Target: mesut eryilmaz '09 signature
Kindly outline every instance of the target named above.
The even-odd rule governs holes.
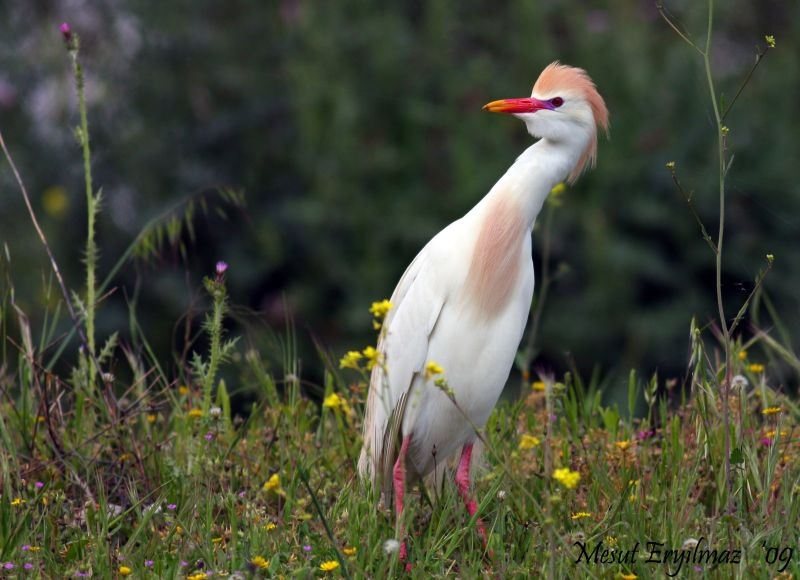
[[[696,567],[742,563],[742,549],[716,549],[709,546],[705,538],[701,536],[700,540],[690,539],[686,540],[680,549],[667,548],[665,543],[650,541],[646,542],[644,548],[640,554],[641,543],[637,542],[631,549],[621,549],[617,547],[607,547],[601,541],[592,547],[582,541],[573,544],[579,550],[575,563],[585,562],[590,565],[621,564],[631,565],[639,563],[668,565],[671,570],[666,572],[668,576],[676,576],[686,564]],[[782,572],[788,567],[793,555],[793,547],[770,547],[763,543],[764,561],[768,564],[780,563],[778,572]]]

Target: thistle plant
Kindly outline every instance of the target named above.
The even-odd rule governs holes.
[[[71,60],[79,107],[80,123],[75,129],[76,139],[82,151],[86,200],[87,204],[87,229],[85,255],[86,294],[83,304],[76,298],[84,317],[86,338],[87,357],[90,361],[96,355],[95,333],[95,319],[97,288],[96,276],[98,249],[95,240],[95,223],[100,210],[103,190],[94,191],[91,168],[91,153],[85,93],[85,83],[83,71],[79,58],[80,42],[79,36],[71,30],[69,24],[63,23],[60,27]],[[88,383],[90,390],[94,388],[97,371],[94,364],[90,363],[85,366],[88,370]]]
[[[197,381],[202,385],[203,393],[202,411],[204,416],[208,414],[211,404],[212,393],[219,367],[233,351],[239,337],[227,341],[223,343],[222,339],[224,333],[223,322],[228,309],[228,298],[225,283],[225,274],[228,267],[227,263],[221,261],[216,264],[215,278],[205,277],[204,286],[212,300],[212,312],[206,316],[203,327],[210,340],[209,358],[205,361],[200,354],[195,352],[191,363],[193,372]]]
[[[662,2],[657,2],[657,7],[661,16],[677,35],[702,57],[709,98],[713,110],[716,134],[717,150],[718,227],[716,241],[711,236],[692,204],[692,192],[686,192],[678,178],[675,161],[671,161],[666,164],[674,183],[687,202],[703,238],[711,248],[715,258],[715,282],[720,336],[724,353],[724,374],[719,386],[722,401],[724,434],[724,464],[727,499],[727,511],[731,513],[733,504],[733,485],[731,469],[731,441],[729,397],[733,372],[733,332],[746,312],[750,302],[773,263],[774,257],[768,253],[766,269],[757,276],[753,290],[742,305],[733,321],[729,322],[724,306],[722,284],[723,252],[726,210],[726,179],[732,165],[734,157],[729,148],[730,129],[726,120],[734,105],[751,79],[755,70],[769,50],[775,47],[775,38],[770,35],[765,36],[765,45],[758,50],[753,64],[730,103],[726,105],[723,97],[717,94],[710,57],[712,45],[714,13],[714,0],[708,0],[705,41],[701,43],[694,41],[687,32],[682,31],[673,17],[668,14]]]

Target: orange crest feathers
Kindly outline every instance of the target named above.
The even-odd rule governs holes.
[[[609,130],[609,112],[602,97],[598,92],[594,83],[584,69],[560,64],[558,61],[554,61],[543,70],[533,87],[533,92],[540,95],[548,95],[560,91],[576,91],[580,93],[588,104],[593,114],[596,125],[602,129],[608,136]],[[597,153],[597,137],[596,132],[568,179],[570,183],[574,182],[585,168],[595,165]]]

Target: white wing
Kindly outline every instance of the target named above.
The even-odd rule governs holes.
[[[405,271],[391,297],[393,306],[384,322],[384,335],[377,346],[385,365],[377,365],[372,371],[364,427],[364,443],[359,461],[359,472],[363,478],[370,478],[375,483],[382,481],[387,487],[391,480],[391,472],[399,447],[399,431],[403,421],[406,398],[417,374],[422,371],[426,363],[430,338],[445,302],[445,286],[440,279],[431,250],[435,237],[417,256]]]

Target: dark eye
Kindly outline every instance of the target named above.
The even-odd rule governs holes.
[[[560,97],[556,97],[552,99],[551,98],[550,102],[553,106],[557,108],[563,105],[564,100]]]

